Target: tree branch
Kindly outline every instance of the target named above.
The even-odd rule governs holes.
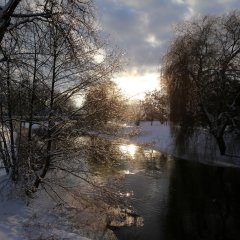
[[[21,1],[22,0],[9,0],[5,7],[0,11],[0,44],[8,27],[10,23],[10,20],[13,14],[13,13],[18,5]]]

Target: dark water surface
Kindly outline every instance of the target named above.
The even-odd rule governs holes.
[[[122,227],[114,230],[119,240],[176,240],[180,239],[189,240],[240,240],[240,169],[205,165],[192,161],[188,161],[174,158],[155,151],[149,151],[131,146],[130,150],[125,146],[132,159],[124,167],[127,174],[124,179],[122,185],[123,190],[133,194],[133,198],[131,202],[137,213],[141,215],[144,219],[144,227]]]

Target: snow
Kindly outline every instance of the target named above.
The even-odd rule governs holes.
[[[5,240],[22,240],[26,239],[24,236],[23,225],[26,220],[29,213],[29,211],[22,201],[18,199],[9,199],[1,202],[0,209],[0,217],[1,215],[0,222],[0,239]]]
[[[85,240],[89,240],[88,238],[82,237],[80,233],[77,229],[73,228],[72,223],[67,220],[67,213],[63,209],[63,208],[49,198],[44,191],[40,191],[37,196],[29,201],[19,197],[19,190],[10,185],[10,181],[1,189],[0,202],[0,240],[31,240],[44,239]],[[0,172],[0,183],[7,179],[2,170]]]
[[[108,214],[109,208],[101,201],[95,202],[94,198],[86,192],[79,190],[83,199],[74,197],[66,192],[61,192],[61,189],[56,190],[63,199],[61,202],[52,199],[54,193],[48,191],[52,196],[48,195],[47,192],[40,188],[30,199],[25,197],[24,190],[19,189],[19,186],[14,186],[5,174],[3,170],[0,170],[0,240],[38,240],[42,239],[47,240],[86,240],[95,239],[116,240],[114,233],[109,229],[106,228],[108,221]],[[80,189],[82,187],[78,184],[77,184]]]
[[[140,126],[127,125],[126,132],[130,133],[131,131],[136,133],[129,139],[133,143],[142,145],[146,145],[156,150],[158,150],[164,153],[170,154],[176,157],[185,159],[190,160],[194,160],[209,164],[223,165],[227,166],[240,167],[240,158],[235,156],[240,156],[239,141],[232,136],[225,136],[227,147],[227,152],[232,156],[222,156],[219,151],[218,147],[215,140],[211,134],[207,131],[203,129],[196,129],[194,134],[186,140],[186,136],[182,139],[176,139],[177,132],[179,134],[180,127],[174,126],[176,127],[171,126],[168,124],[162,124],[158,121],[154,121],[152,126],[150,122],[141,122]]]
[[[48,126],[47,122],[42,122],[44,121],[40,122],[36,122],[32,124],[32,129],[37,129],[41,127],[47,127]],[[22,127],[28,129],[29,127],[29,122],[26,121],[22,123]]]
[[[12,190],[14,190],[13,189],[8,178],[5,174],[4,170],[0,170],[0,184],[1,182],[0,189],[0,203],[1,201],[0,208],[0,239],[3,240],[24,240],[23,231],[22,225],[26,219],[26,218],[28,214],[28,210],[26,206],[23,201],[16,197]]]
[[[139,144],[143,144],[150,143],[155,149],[160,150],[166,152],[172,152],[172,149],[174,145],[173,140],[171,137],[170,127],[166,125],[160,124],[160,122],[153,122],[153,125],[150,124],[150,122],[142,122],[139,128],[140,134],[130,139]]]

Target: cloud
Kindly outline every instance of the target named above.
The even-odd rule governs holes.
[[[208,1],[190,0],[185,0],[185,3],[189,5],[194,11],[194,12],[202,15],[211,14],[216,14],[225,12],[236,9],[240,7],[240,3],[239,0],[216,0]]]
[[[128,95],[135,91],[131,89],[142,89],[149,90],[152,86],[156,87],[159,82],[159,71],[161,60],[161,56],[165,54],[174,36],[173,30],[175,25],[182,21],[199,15],[216,14],[221,13],[240,8],[240,0],[147,0],[95,0],[98,9],[100,24],[105,32],[110,34],[117,46],[126,52],[127,63],[124,67],[124,71],[117,76],[116,80],[121,88],[126,92],[128,88],[130,89]]]
[[[213,0],[209,1],[191,0],[117,0],[95,0],[99,10],[100,23],[105,31],[109,33],[120,48],[124,49],[129,60],[128,65],[129,68],[148,68],[159,65],[160,61],[160,56],[165,53],[173,34],[172,26],[177,23],[198,14],[204,15],[212,13],[220,13],[234,9],[239,8],[240,4],[239,0]]]
[[[189,12],[184,3],[179,2],[180,0],[175,1],[163,0],[151,0],[147,1],[131,0],[120,0],[116,1],[112,0],[97,0],[96,2],[99,9],[100,23],[105,31],[109,32],[116,43],[119,47],[125,50],[128,60],[128,68],[133,68],[138,67],[139,69],[143,69],[155,67],[156,68],[160,62],[160,56],[166,49],[169,39],[171,36],[171,27],[174,23],[179,21]]]

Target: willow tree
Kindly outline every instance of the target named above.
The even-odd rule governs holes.
[[[226,154],[226,145],[224,139],[224,135],[227,130],[235,130],[239,127],[240,103],[240,67],[239,63],[240,53],[240,11],[234,11],[230,13],[218,16],[207,16],[185,22],[177,27],[176,36],[169,48],[169,50],[164,57],[163,78],[164,76],[167,85],[170,102],[170,117],[172,121],[184,123],[191,126],[194,125],[207,127],[216,140],[218,144],[221,154]]]

